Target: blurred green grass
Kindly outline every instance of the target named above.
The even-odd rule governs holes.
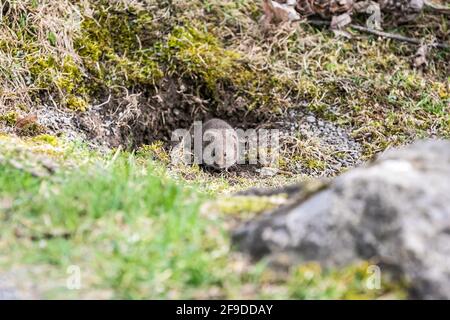
[[[32,264],[44,263],[64,270],[70,265],[86,265],[101,277],[100,285],[106,281],[108,287],[115,289],[118,297],[131,298],[144,291],[147,297],[164,297],[172,289],[181,289],[187,286],[199,287],[220,282],[219,275],[209,268],[211,264],[217,264],[220,269],[224,267],[224,233],[220,230],[212,237],[208,230],[217,229],[212,222],[199,217],[199,207],[202,197],[191,188],[183,188],[166,179],[154,176],[151,164],[138,164],[134,155],[124,154],[116,159],[109,159],[105,162],[86,165],[69,170],[48,178],[38,178],[5,164],[0,164],[0,199],[13,198],[11,206],[2,212],[0,226],[2,241],[10,244],[2,247],[4,256],[10,254]],[[16,238],[18,232],[21,238]]]
[[[278,273],[267,267],[265,261],[254,264],[232,250],[225,221],[229,216],[201,210],[201,205],[213,197],[200,191],[195,186],[172,181],[162,167],[142,155],[119,151],[103,154],[90,151],[81,146],[67,148],[56,157],[53,152],[50,158],[59,163],[56,173],[36,177],[32,168],[38,165],[40,154],[33,150],[18,150],[24,146],[11,143],[0,143],[0,253],[0,274],[19,268],[42,270],[29,280],[42,289],[42,298],[68,298],[99,297],[133,299],[162,298],[325,298],[375,298],[386,294],[403,295],[399,287],[387,286],[375,292],[364,288],[367,276],[365,263],[339,271],[327,271],[316,267],[293,267],[286,272]],[[67,269],[74,265],[81,269],[82,289],[77,292],[66,289]],[[19,162],[27,162],[29,167],[20,167]]]

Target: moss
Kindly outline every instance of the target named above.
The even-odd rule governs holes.
[[[44,135],[39,135],[35,137],[31,138],[31,140],[29,140],[33,143],[40,144],[46,144],[55,147],[59,145],[59,141],[57,137],[53,136],[54,135],[42,134]]]
[[[321,171],[325,170],[327,167],[327,166],[326,162],[320,160],[314,159],[307,159],[303,161],[303,165],[307,168],[309,169],[313,169]]]
[[[375,299],[386,294],[392,299],[404,299],[407,297],[406,288],[403,283],[394,281],[385,276],[381,277],[380,288],[369,288],[367,285],[373,275],[370,268],[372,265],[368,260],[360,263],[348,266],[344,268],[331,270],[323,269],[318,263],[307,263],[293,268],[289,282],[290,294],[293,298],[300,299],[344,299],[348,300]]]
[[[67,107],[73,110],[81,111],[85,111],[86,110],[88,106],[88,102],[83,98],[78,96],[72,95],[70,95],[66,97],[64,101]]]
[[[81,30],[75,30],[69,35],[60,35],[34,23],[43,17],[35,17],[40,13],[41,3],[38,4],[39,9],[29,1],[24,1],[23,5],[15,7],[6,22],[15,37],[6,38],[0,42],[0,49],[19,62],[19,67],[10,74],[0,74],[0,76],[13,80],[19,75],[31,90],[26,93],[31,101],[38,102],[51,96],[55,102],[71,109],[85,110],[92,100],[96,100],[112,88],[122,86],[126,88],[154,86],[162,78],[163,74],[152,52],[147,50],[158,37],[161,25],[157,23],[150,12],[121,2],[102,0],[88,3],[93,11],[78,8],[83,15]],[[59,7],[52,13],[62,14],[61,19],[72,18],[56,11]],[[49,49],[42,41],[46,40],[54,48]],[[68,43],[67,49],[60,46],[63,41]],[[39,33],[44,33],[46,37],[39,39]],[[16,74],[22,70],[26,70],[26,74]],[[71,52],[72,42],[76,52]],[[20,16],[27,19],[19,19]]]
[[[157,160],[162,163],[166,165],[167,165],[171,162],[170,156],[167,152],[164,147],[164,143],[161,141],[157,141],[149,145],[145,145],[140,147],[137,152],[137,156],[140,158]]]
[[[277,207],[281,204],[286,201],[286,197],[282,196],[265,197],[255,196],[235,196],[231,197],[225,197],[217,200],[211,204],[211,208],[223,214],[228,215],[235,215],[241,218],[246,217],[244,216],[259,214],[273,209]]]
[[[179,66],[182,68],[182,73],[191,77],[194,79],[199,78],[203,81],[210,90],[214,91],[219,82],[230,79],[230,76],[239,69],[238,59],[241,58],[239,54],[235,52],[223,49],[218,40],[212,34],[200,30],[192,26],[180,26],[174,28],[168,38],[166,46],[166,61],[169,65],[169,72],[175,72]]]
[[[177,73],[195,83],[198,88],[197,92],[201,92],[202,87],[206,92],[207,98],[215,100],[219,104],[229,103],[225,99],[232,93],[244,101],[247,110],[259,112],[265,105],[272,112],[278,112],[288,105],[280,96],[288,94],[289,91],[294,92],[291,81],[268,72],[259,71],[251,68],[251,63],[238,51],[225,49],[223,45],[207,26],[198,21],[190,21],[181,26],[176,26],[169,35],[167,41],[158,45],[155,50],[161,52],[170,75]]]
[[[60,35],[47,30],[45,40],[58,50],[40,51],[40,44],[32,31],[39,26],[33,25],[33,19],[26,19],[25,24],[28,28],[15,28],[17,35],[23,39],[19,47],[14,45],[14,54],[25,58],[25,69],[30,71],[31,100],[38,102],[51,96],[55,102],[76,110],[85,110],[91,101],[95,101],[107,94],[114,93],[119,99],[124,95],[124,90],[138,92],[151,97],[163,86],[161,80],[168,77],[189,79],[191,90],[203,99],[211,102],[211,108],[228,103],[225,97],[242,98],[242,104],[249,110],[258,111],[263,105],[278,111],[287,104],[280,99],[280,95],[287,95],[289,88],[281,78],[269,73],[256,71],[237,50],[226,50],[217,28],[210,28],[206,20],[215,21],[218,15],[242,15],[242,10],[249,10],[253,16],[258,12],[258,6],[254,4],[225,4],[217,2],[211,5],[207,19],[184,19],[178,20],[178,16],[184,16],[185,12],[177,11],[183,7],[180,3],[171,9],[174,16],[168,16],[165,4],[158,3],[151,7],[134,5],[108,0],[88,2],[89,10],[80,9],[83,16],[81,27],[69,41],[73,41],[76,54],[67,54],[58,47]],[[27,3],[22,13],[27,17],[32,17],[36,10]],[[203,7],[200,2],[193,2],[190,8]],[[7,48],[12,47],[2,41],[1,46]]]
[[[95,14],[91,17],[85,17],[82,26],[81,33],[75,40],[75,47],[82,60],[84,65],[96,80],[94,87],[97,91],[113,86],[140,87],[153,86],[162,78],[163,74],[151,49],[153,41],[156,41],[158,28],[151,14],[144,10],[138,10],[132,6],[125,8],[116,3],[112,9],[110,1],[99,1],[95,6]]]
[[[82,72],[79,66],[75,63],[71,57],[65,57],[62,62],[60,69],[60,73],[55,77],[55,83],[59,89],[64,91],[68,94],[71,94],[77,91],[82,92],[84,88],[79,88],[83,82],[83,77]]]
[[[273,110],[280,110],[282,104],[287,105],[278,98],[281,94],[285,95],[290,90],[286,82],[279,77],[252,69],[239,52],[225,49],[223,44],[209,27],[196,19],[179,21],[178,25],[171,21],[165,30],[164,18],[155,23],[153,13],[132,7],[124,8],[116,3],[111,10],[111,2],[104,0],[95,5],[94,15],[84,19],[80,36],[75,40],[75,47],[82,60],[84,65],[95,81],[90,87],[98,92],[119,86],[139,89],[152,95],[160,87],[162,78],[187,78],[197,94],[212,102],[212,106],[226,103],[223,98],[232,91],[234,96],[243,98],[247,109],[256,110],[262,106],[269,106]]]
[[[12,112],[10,112],[3,114],[0,115],[0,122],[4,122],[6,125],[11,126],[11,127],[15,125],[18,119],[18,116],[16,112],[10,111]]]
[[[85,110],[88,104],[88,92],[87,85],[80,66],[76,64],[72,57],[66,57],[61,60],[54,56],[45,56],[43,57],[31,55],[26,58],[31,75],[34,82],[39,89],[58,93],[59,99],[63,104],[71,109],[80,110]]]

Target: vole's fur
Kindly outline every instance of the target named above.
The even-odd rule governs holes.
[[[219,170],[228,169],[237,163],[239,152],[239,140],[236,131],[226,122],[219,119],[213,118],[202,124],[202,133],[203,141],[201,153],[194,149],[194,153],[197,158],[203,160],[201,165]],[[194,135],[194,128],[191,126],[191,134]]]

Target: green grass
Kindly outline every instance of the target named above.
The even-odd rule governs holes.
[[[122,152],[102,154],[87,150],[85,146],[77,144],[65,145],[59,140],[43,148],[42,141],[37,145],[33,138],[24,142],[3,137],[0,141],[0,248],[0,274],[26,268],[33,276],[21,281],[30,281],[38,287],[42,298],[76,298],[91,297],[136,299],[155,298],[337,298],[349,297],[373,298],[392,293],[398,296],[402,290],[389,288],[378,291],[369,291],[364,288],[364,265],[339,273],[320,270],[314,282],[308,282],[303,271],[294,266],[288,273],[276,274],[263,262],[253,265],[245,258],[232,250],[226,223],[230,218],[229,214],[202,209],[202,204],[211,199],[211,195],[207,195],[191,185],[176,183],[168,177],[164,169],[143,156]],[[68,290],[66,286],[68,268],[74,265],[81,269],[82,290]],[[43,156],[56,162],[59,168],[55,174],[33,176]],[[21,168],[20,162],[29,164]]]
[[[223,231],[212,221],[199,217],[199,208],[202,196],[191,188],[183,188],[166,179],[155,176],[153,165],[145,162],[141,163],[132,155],[124,154],[115,159],[105,158],[47,178],[35,178],[31,174],[14,168],[4,163],[0,165],[0,199],[13,199],[11,205],[2,211],[0,229],[2,254],[32,264],[47,264],[64,272],[69,265],[77,265],[97,274],[96,286],[112,288],[116,297],[128,298],[141,296],[151,298],[166,297],[171,290],[182,290],[188,287],[197,288],[221,282],[220,272],[214,272],[213,264],[221,271],[224,267],[224,255],[226,248]]]

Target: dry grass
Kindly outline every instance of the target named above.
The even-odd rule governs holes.
[[[2,84],[0,99],[0,110],[8,110],[14,107],[31,108],[36,102],[34,96],[40,89],[48,89],[40,87],[41,77],[48,76],[44,73],[52,70],[42,70],[42,74],[32,75],[35,64],[49,58],[54,59],[54,63],[62,65],[64,60],[69,58],[79,63],[78,54],[74,51],[73,40],[80,27],[82,17],[78,8],[69,1],[30,1],[2,1],[0,3],[0,19],[2,23],[0,30],[0,80]],[[62,93],[62,89],[58,87],[57,82],[59,75],[55,74],[54,85],[52,94]]]

